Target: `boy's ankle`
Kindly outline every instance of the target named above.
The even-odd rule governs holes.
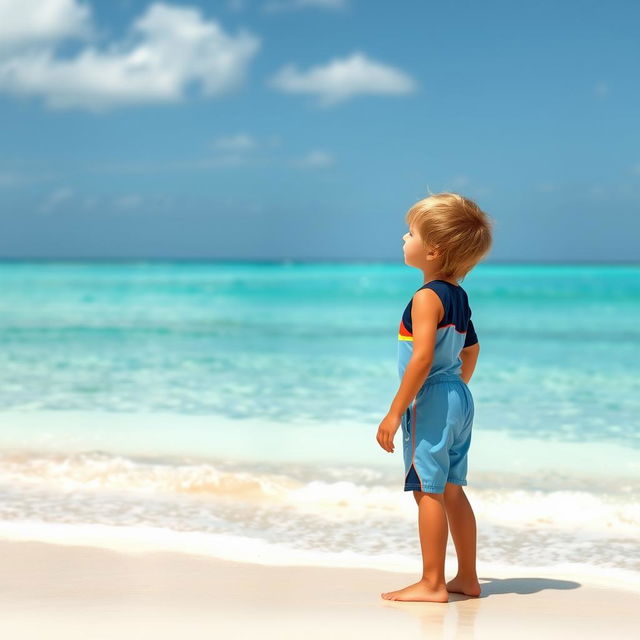
[[[475,570],[461,571],[459,570],[454,578],[458,578],[462,580],[473,581],[478,581],[478,577]]]
[[[436,579],[432,577],[425,577],[424,574],[421,578],[421,582],[425,583],[428,587],[435,590],[446,586],[446,579]]]

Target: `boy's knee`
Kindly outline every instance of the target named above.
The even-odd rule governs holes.
[[[454,499],[458,497],[464,493],[462,485],[458,485],[451,483],[447,482],[445,486],[444,494],[445,500],[450,498]]]
[[[415,501],[419,504],[420,500],[424,497],[427,496],[431,498],[442,502],[444,499],[444,493],[436,493],[426,492],[414,490],[413,493]]]

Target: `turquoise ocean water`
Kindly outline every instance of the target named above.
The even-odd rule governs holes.
[[[162,539],[186,550],[196,548],[220,557],[283,564],[301,563],[420,569],[415,502],[403,489],[401,432],[396,435],[396,453],[383,452],[374,437],[397,389],[397,332],[403,308],[422,281],[421,273],[402,264],[139,262],[0,262],[0,536],[28,531],[70,539],[76,533]],[[470,387],[476,407],[466,491],[477,514],[479,563],[532,566],[579,565],[590,569],[640,575],[640,266],[481,265],[464,280],[482,350]],[[455,567],[453,542],[449,540],[447,574]]]

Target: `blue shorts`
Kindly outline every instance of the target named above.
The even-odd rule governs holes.
[[[467,453],[470,447],[474,407],[473,399],[469,388],[459,375],[435,374],[432,380],[427,380],[403,415],[402,419],[403,451],[405,471],[404,491],[421,491],[429,493],[443,493],[447,482],[459,485],[467,485]]]

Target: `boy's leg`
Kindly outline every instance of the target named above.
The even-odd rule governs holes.
[[[468,576],[472,577],[476,575],[476,523],[473,511],[462,486],[448,483],[445,487],[444,499],[449,525],[458,557],[458,575]]]
[[[438,588],[445,584],[445,560],[448,535],[448,525],[443,493],[439,494],[414,491],[414,496],[418,505],[419,513],[419,533],[423,563],[423,569],[422,580],[428,583],[434,589]]]
[[[420,581],[402,589],[380,594],[384,599],[393,600],[448,602],[448,593],[444,576],[444,568],[448,533],[447,518],[444,503],[444,494],[436,494],[417,491],[412,491],[418,504],[419,518],[419,532],[423,563],[423,573]]]
[[[444,501],[447,516],[458,559],[458,571],[456,577],[446,584],[449,591],[461,592],[470,595],[480,595],[480,587],[476,571],[476,546],[477,532],[475,516],[462,486],[447,482],[445,486]]]

